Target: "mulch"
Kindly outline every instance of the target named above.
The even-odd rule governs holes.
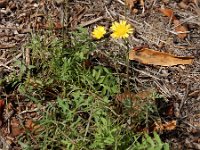
[[[167,101],[166,104],[158,104],[163,106],[164,111],[169,105],[173,112],[170,116],[161,114],[162,119],[166,121],[171,120],[176,120],[177,122],[175,130],[160,133],[163,140],[170,143],[172,149],[200,149],[200,56],[200,2],[193,0],[182,0],[170,1],[166,0],[158,1],[154,0],[144,1],[144,8],[138,1],[129,11],[124,0],[86,0],[82,1],[76,0],[56,0],[52,1],[44,0],[39,1],[31,0],[13,1],[15,0],[0,0],[0,77],[2,78],[14,72],[18,73],[18,70],[14,64],[16,60],[25,60],[26,65],[30,64],[29,56],[30,51],[26,46],[33,34],[38,33],[42,34],[47,30],[52,30],[54,34],[60,36],[63,29],[70,31],[74,30],[80,25],[91,30],[97,25],[102,25],[109,27],[113,21],[117,21],[121,19],[126,19],[135,29],[135,33],[129,39],[130,47],[138,47],[146,45],[152,49],[173,54],[179,56],[194,56],[194,62],[190,65],[179,65],[171,67],[167,67],[139,64],[136,62],[131,62],[132,69],[129,76],[134,79],[134,83],[130,86],[134,86],[135,92],[152,87],[164,96]],[[17,123],[16,118],[23,114],[24,115],[21,119],[27,120],[37,114],[34,112],[23,112],[26,110],[35,110],[35,104],[24,102],[22,97],[18,97],[14,90],[6,86],[0,86],[0,98],[7,100],[10,106],[6,106],[6,110],[4,113],[0,104],[0,113],[3,112],[1,120],[0,139],[0,148],[11,149],[16,145],[16,135],[9,130]],[[174,31],[174,27],[168,18],[158,11],[161,8],[170,8],[176,16],[188,29],[187,37],[184,39],[179,39]],[[104,54],[110,58],[115,58],[125,53],[116,46],[112,45],[100,45],[97,50]],[[110,66],[109,61],[99,59],[99,62],[106,66]],[[118,63],[124,65],[123,59],[118,59]],[[31,117],[30,113],[34,113]],[[187,4],[186,6],[181,3]]]

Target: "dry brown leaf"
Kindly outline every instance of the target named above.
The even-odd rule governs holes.
[[[62,23],[58,21],[54,23],[54,28],[57,29],[62,29],[63,27]]]
[[[182,1],[178,3],[178,6],[183,9],[188,9],[189,5]]]
[[[156,50],[146,48],[142,48],[144,49],[136,50],[134,49],[129,52],[129,59],[131,60],[135,60],[141,63],[145,64],[149,64],[165,66],[172,66],[182,64],[182,65],[187,64],[192,64],[194,57],[185,57],[175,56],[167,53],[155,51]]]
[[[28,119],[27,121],[26,119],[25,126],[27,129],[32,130],[34,125],[33,121],[30,119]]]
[[[161,13],[162,13],[166,16],[170,18],[172,18],[173,24],[174,22],[175,31],[178,32],[177,36],[181,39],[183,39],[187,37],[187,33],[185,33],[189,30],[188,29],[186,26],[182,25],[181,24],[179,20],[174,16],[174,13],[172,9],[164,8],[160,9],[159,9]],[[184,33],[179,33],[179,32],[183,32]]]
[[[177,18],[175,17],[174,14],[173,10],[166,8],[161,8],[158,10],[166,16],[173,19],[173,20]]]
[[[23,127],[21,127],[20,123],[16,118],[12,118],[11,121],[11,127],[10,125],[11,131],[11,135],[14,137],[19,136],[19,135],[24,133],[25,129],[24,131]]]
[[[167,131],[171,131],[175,129],[176,127],[176,122],[177,124],[176,120],[173,120],[165,123],[157,122],[154,123],[154,127],[153,130],[156,131],[163,131],[163,130]]]
[[[26,129],[30,130],[33,134],[40,134],[38,133],[44,130],[44,127],[41,126],[36,124],[37,123],[34,123],[32,119],[29,119],[25,121],[25,125]]]
[[[138,10],[139,9],[135,8],[135,5],[139,4],[143,9],[144,12],[144,0],[125,0],[125,3],[132,13],[134,14],[138,12]]]
[[[119,94],[116,96],[116,100],[122,102],[127,99],[131,99],[133,101],[140,100],[149,99],[149,96],[150,98],[153,92],[153,89],[148,89],[144,91],[139,91],[139,92],[135,94],[130,92],[126,92]]]
[[[117,94],[115,100],[116,98],[116,101],[121,103],[126,100],[128,99],[133,100],[135,100],[133,98],[135,95],[136,94],[126,91],[123,93]]]
[[[13,117],[11,120],[11,136],[15,137],[20,135],[26,132],[25,131],[25,130],[29,130],[30,131],[34,134],[39,134],[43,129],[44,131],[44,127],[40,126],[41,125],[36,125],[33,121],[32,119],[27,119],[25,122],[25,123],[24,127],[21,126],[19,120],[17,120],[17,119]]]
[[[127,5],[130,10],[132,10],[133,6],[134,8],[135,2],[136,4],[138,0],[125,0],[125,4]]]
[[[173,116],[174,114],[174,107],[175,106],[171,105],[167,107],[166,110],[165,114],[168,116]]]
[[[134,99],[136,100],[140,100],[149,99],[152,95],[154,91],[153,89],[148,89],[144,91],[139,91],[139,92],[135,94]]]
[[[153,89],[148,89],[144,91],[139,91],[139,92],[135,94],[136,93],[128,92],[129,91],[119,94],[117,94],[115,99],[117,103],[115,103],[120,105],[117,105],[121,107],[125,106],[126,108],[130,108],[132,109],[128,109],[128,115],[131,117],[136,118],[140,116],[142,110],[144,105],[147,104],[151,99],[152,101],[152,95],[154,91]],[[124,110],[127,111],[127,109]]]
[[[173,22],[175,27],[175,31],[178,32],[184,32],[182,33],[178,33],[178,37],[181,39],[184,39],[187,35],[187,33],[185,33],[189,30],[188,29],[186,26],[182,25],[180,25],[180,21],[178,20],[174,20]]]
[[[2,124],[2,116],[4,109],[5,103],[3,99],[0,99],[0,127]]]
[[[2,112],[4,107],[5,103],[3,99],[0,99],[0,112]]]
[[[176,127],[176,122],[177,124],[176,120],[172,120],[172,121],[164,123],[163,126],[165,130],[170,131],[175,129]]]

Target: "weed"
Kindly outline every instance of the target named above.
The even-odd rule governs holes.
[[[158,134],[157,135],[154,131],[153,136],[154,134],[154,138],[153,138],[148,135],[146,133],[142,139],[142,142],[138,142],[136,139],[136,141],[133,145],[128,148],[127,150],[169,150],[169,145],[165,143],[162,143],[162,142],[159,137]]]
[[[83,62],[89,58],[89,54],[96,48],[95,42],[91,40],[86,29],[80,28],[75,32],[70,33],[71,39],[70,44],[72,45],[65,47],[62,41],[54,37],[48,38],[44,36],[33,35],[32,40],[28,46],[32,51],[32,66],[26,66],[21,62],[17,62],[17,64],[20,68],[19,75],[13,79],[20,82],[18,85],[18,92],[34,102],[35,103],[45,106],[45,109],[40,111],[41,120],[35,121],[40,128],[40,132],[36,134],[32,131],[26,134],[26,137],[19,137],[19,143],[23,149],[64,149],[68,150],[105,149],[133,149],[154,148],[158,146],[160,148],[168,144],[163,144],[160,140],[157,134],[154,134],[154,139],[147,135],[145,137],[140,143],[138,139],[140,137],[128,129],[124,126],[125,122],[118,120],[121,119],[113,115],[114,110],[110,107],[113,101],[113,96],[120,92],[118,78],[113,75],[110,69],[99,65],[88,68],[84,67]],[[143,110],[154,111],[152,106],[147,104],[140,112],[141,113],[146,111]],[[146,119],[146,114],[144,113],[139,120],[135,120],[141,123],[141,120]],[[130,110],[130,105],[128,102],[123,105]],[[34,137],[34,140],[30,140],[30,137]],[[32,146],[36,144],[36,148]],[[53,102],[49,101],[53,99]]]

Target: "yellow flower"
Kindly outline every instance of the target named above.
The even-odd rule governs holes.
[[[122,20],[119,22],[114,22],[111,27],[111,30],[114,32],[111,34],[112,38],[117,38],[115,39],[120,38],[127,38],[131,32],[132,33],[133,33],[133,29],[130,24],[127,24],[127,22]]]
[[[106,32],[105,27],[101,26],[99,26],[95,28],[92,33],[92,37],[97,39],[101,39],[104,35]]]

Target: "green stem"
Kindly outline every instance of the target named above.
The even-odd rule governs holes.
[[[128,54],[127,55],[127,82],[128,92],[130,92],[130,85],[129,72],[129,64],[130,66]]]
[[[129,72],[129,68],[130,64],[129,59],[129,44],[127,40],[124,40],[126,47],[126,62],[127,66],[126,70],[127,78],[127,91],[130,92],[130,85]]]

